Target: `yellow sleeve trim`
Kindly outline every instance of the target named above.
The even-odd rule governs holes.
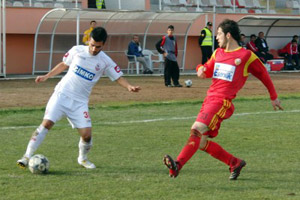
[[[212,55],[211,58],[215,59],[215,55],[217,50],[215,50]]]
[[[246,63],[244,69],[244,74],[243,72],[244,77],[248,76],[249,75],[248,70],[249,65],[255,60],[257,59],[261,62],[259,58],[251,51],[251,55],[247,62]]]

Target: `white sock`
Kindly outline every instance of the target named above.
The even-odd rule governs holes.
[[[40,125],[33,134],[30,141],[29,141],[26,152],[24,156],[28,157],[29,159],[32,156],[39,146],[44,139],[47,133],[48,133],[48,129],[47,129],[42,125]]]
[[[78,144],[79,150],[79,155],[78,160],[80,161],[87,160],[87,155],[90,150],[92,146],[92,141],[91,139],[89,143],[85,142],[80,136],[79,146]]]

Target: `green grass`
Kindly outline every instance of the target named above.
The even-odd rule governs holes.
[[[300,199],[299,140],[300,101],[298,97],[285,97],[283,101],[285,112],[273,112],[269,100],[262,98],[249,99],[245,98],[237,99],[234,103],[236,109],[235,115],[230,119],[223,122],[219,135],[214,140],[231,153],[246,160],[247,164],[237,181],[228,181],[229,173],[227,166],[203,152],[198,151],[182,170],[177,179],[168,178],[168,171],[162,163],[163,156],[167,153],[176,157],[185,143],[189,135],[189,130],[201,106],[201,102],[195,101],[121,105],[101,107],[96,106],[90,109],[93,123],[93,146],[89,157],[98,167],[94,170],[87,170],[79,167],[77,163],[78,145],[79,137],[76,130],[71,129],[66,120],[60,121],[48,134],[45,140],[36,153],[40,153],[46,155],[50,161],[50,173],[46,175],[33,175],[27,170],[20,170],[15,164],[24,152],[32,132],[40,123],[43,116],[43,109],[24,109],[4,110],[0,111],[0,133],[2,137],[0,144],[1,148],[0,161],[0,199],[160,199],[210,199],[221,200],[228,199],[271,200]],[[160,119],[155,121],[143,122],[152,119]]]

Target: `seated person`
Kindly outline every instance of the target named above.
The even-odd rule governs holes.
[[[153,74],[153,72],[150,68],[149,60],[146,60],[146,59],[142,53],[142,49],[139,42],[139,38],[138,35],[134,35],[132,40],[129,44],[128,46],[128,50],[127,54],[130,55],[135,55],[137,59],[137,61],[141,63],[143,65],[144,69],[144,74]],[[133,59],[129,57],[127,57],[130,59]]]
[[[246,38],[245,34],[240,34],[240,38],[239,45],[244,48],[247,49],[246,47],[245,38]]]
[[[292,40],[296,40],[298,44],[298,39],[299,39],[298,35],[294,35],[292,39]]]
[[[267,43],[264,37],[264,33],[263,32],[259,32],[258,38],[257,38],[255,42],[256,46],[263,57],[265,61],[273,59],[273,55],[269,53],[269,48]]]
[[[256,38],[257,38],[255,34],[253,34],[250,36],[250,40],[246,45],[247,49],[251,50],[251,51],[257,55],[264,64],[265,62],[264,57],[262,55],[258,50],[258,48],[256,46],[255,42]]]
[[[299,54],[298,49],[297,40],[293,39],[292,41],[288,43],[285,47],[279,50],[278,52],[280,56],[284,56],[287,60],[287,62],[286,66],[288,70],[299,69]],[[292,59],[295,61],[295,66],[293,66]]]

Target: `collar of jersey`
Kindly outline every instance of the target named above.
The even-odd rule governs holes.
[[[226,51],[224,48],[224,52],[232,52],[240,50],[242,47],[239,47],[235,49],[230,51]]]

